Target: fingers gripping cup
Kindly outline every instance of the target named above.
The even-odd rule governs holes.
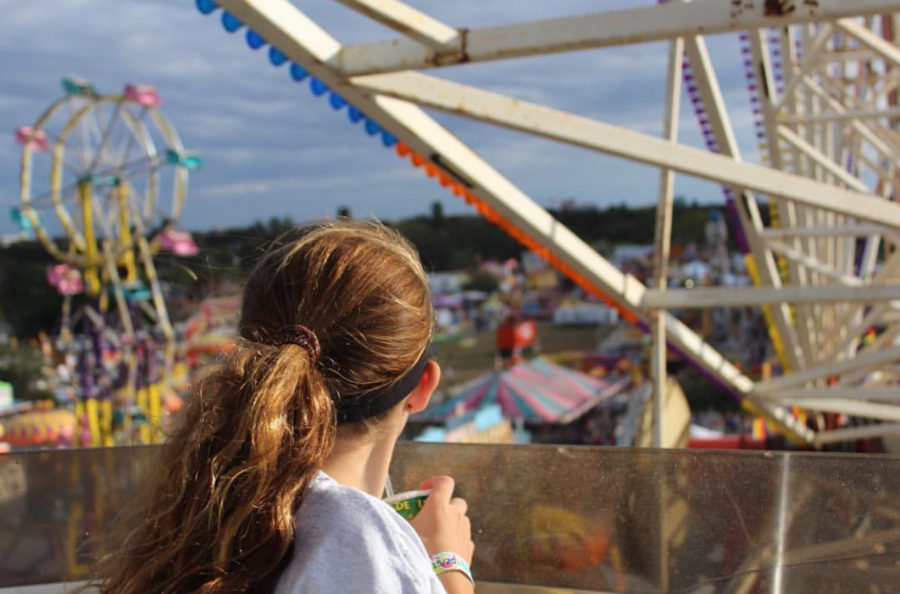
[[[383,500],[388,504],[404,518],[408,521],[413,519],[421,510],[426,500],[430,494],[432,490],[411,490],[398,493]]]

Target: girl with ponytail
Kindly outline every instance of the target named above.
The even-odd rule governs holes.
[[[250,274],[244,290],[237,348],[202,380],[179,425],[163,447],[145,499],[122,546],[102,563],[100,591],[111,594],[272,592],[283,593],[472,593],[468,567],[473,551],[465,500],[452,497],[453,479],[433,476],[420,485],[432,492],[418,516],[409,524],[381,500],[395,443],[409,415],[424,408],[438,382],[441,369],[428,356],[434,321],[425,275],[414,248],[398,234],[378,224],[343,221],[305,227],[297,237],[265,255]]]

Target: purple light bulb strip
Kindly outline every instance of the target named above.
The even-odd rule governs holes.
[[[689,84],[685,85],[701,129],[701,133],[706,143],[708,149],[712,152],[720,152],[715,139],[715,135],[701,97],[688,61],[685,57],[683,64],[683,79]],[[737,212],[737,206],[730,188],[723,186],[722,190],[725,200],[725,207],[726,219],[734,233],[735,239],[743,254],[749,253],[749,246]],[[745,66],[748,70],[747,74],[750,75],[749,68],[752,64],[752,60],[745,60]]]

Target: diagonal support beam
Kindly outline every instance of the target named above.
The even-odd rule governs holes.
[[[836,27],[858,40],[862,44],[880,55],[881,57],[895,66],[900,66],[900,48],[879,36],[855,21],[851,19],[842,19],[836,22]]]
[[[399,98],[450,113],[649,164],[717,182],[744,188],[884,225],[900,228],[900,205],[862,193],[846,190],[788,173],[744,162],[684,145],[675,144],[649,135],[558,110],[510,98],[496,93],[418,73],[396,73],[350,79],[352,83],[369,91]]]
[[[430,48],[439,55],[447,54],[444,58],[455,57],[461,57],[461,36],[458,31],[423,13],[398,0],[335,0],[338,2],[371,18],[389,27]]]
[[[740,150],[734,135],[734,129],[729,116],[704,38],[698,36],[685,39],[686,53],[693,71],[696,90],[702,101],[718,152],[737,161],[742,161]],[[782,283],[775,259],[757,235],[764,228],[756,197],[741,187],[731,185],[730,189],[735,201],[734,210],[756,268],[759,280],[764,284],[777,287]],[[780,304],[764,310],[771,342],[788,371],[805,365],[802,347],[802,336],[798,336],[790,311],[786,305]],[[799,320],[803,322],[807,319],[802,315]]]
[[[900,433],[900,424],[893,423],[889,424],[881,423],[858,427],[852,427],[820,432],[816,434],[815,443],[816,447],[821,447],[828,444],[880,437],[886,435],[892,435]]]
[[[868,188],[865,184],[793,131],[783,125],[779,125],[776,130],[779,137],[785,140],[833,175],[848,187],[859,192],[868,192]]]
[[[900,422],[900,408],[894,405],[840,398],[807,398],[789,404],[795,404],[807,410],[827,412],[835,412],[849,415],[896,422]]]
[[[770,395],[784,389],[804,386],[808,382],[820,380],[867,368],[871,368],[900,359],[900,346],[893,346],[875,352],[862,354],[853,359],[836,362],[828,362],[795,372],[788,376],[783,376],[764,382],[757,383],[753,390],[760,394]]]
[[[895,403],[900,402],[900,391],[895,386],[887,387],[832,386],[827,388],[810,388],[788,389],[777,392],[773,397],[778,400],[787,401],[798,403],[806,399],[830,399],[834,398]]]

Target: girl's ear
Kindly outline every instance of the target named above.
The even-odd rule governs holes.
[[[426,408],[435,389],[440,381],[441,371],[439,364],[433,360],[429,360],[422,376],[416,387],[411,393],[406,403],[406,411],[410,414],[418,412]]]

